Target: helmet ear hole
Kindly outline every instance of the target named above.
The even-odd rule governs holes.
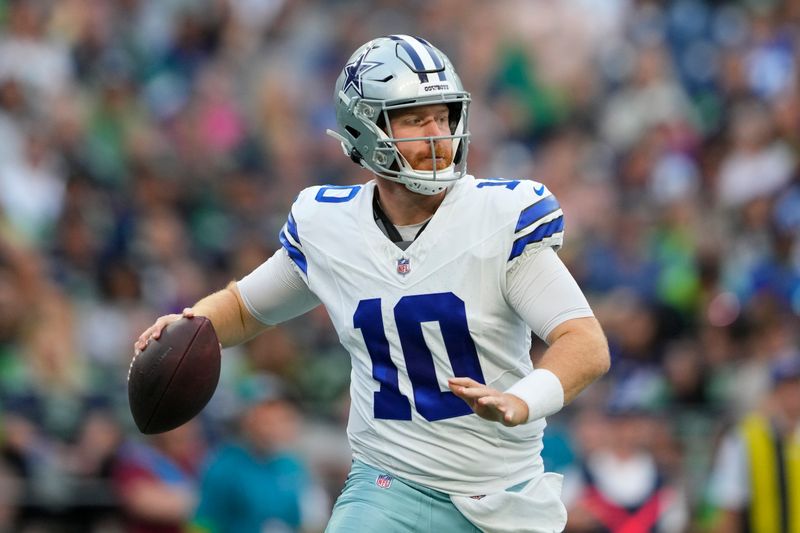
[[[349,156],[353,162],[357,164],[361,164],[363,157],[359,151],[354,147],[349,151]],[[345,125],[344,128],[352,137],[355,141],[361,134],[361,132],[349,125]]]

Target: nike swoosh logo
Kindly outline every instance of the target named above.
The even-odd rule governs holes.
[[[540,185],[538,188],[534,188],[534,192],[535,192],[537,196],[542,196],[542,193],[543,195],[545,189],[544,185]]]

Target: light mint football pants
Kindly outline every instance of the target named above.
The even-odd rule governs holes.
[[[453,504],[448,495],[393,476],[358,461],[354,461],[343,490],[336,502],[325,533],[366,533],[370,532],[393,533],[481,533],[478,529],[461,514]]]

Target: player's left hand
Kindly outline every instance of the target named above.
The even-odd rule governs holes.
[[[448,378],[448,386],[454,394],[465,401],[476,414],[485,419],[502,423],[506,426],[512,427],[526,422],[528,417],[528,406],[523,400],[514,395],[504,393],[480,383],[470,378],[462,377]]]

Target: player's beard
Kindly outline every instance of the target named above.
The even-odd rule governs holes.
[[[453,144],[449,141],[435,143],[435,152],[436,170],[442,170],[447,168],[453,163],[452,145]],[[414,154],[414,160],[409,162],[412,168],[416,170],[429,171],[433,170],[433,164],[434,160],[431,156],[431,150],[425,150]]]

